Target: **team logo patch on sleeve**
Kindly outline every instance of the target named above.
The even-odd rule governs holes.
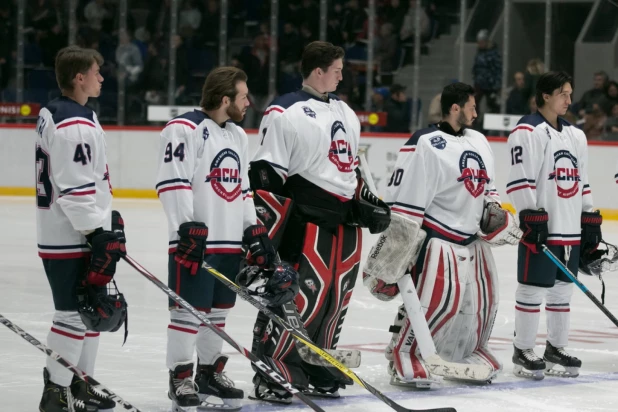
[[[316,113],[310,108],[306,106],[303,106],[302,108],[304,112],[307,116],[315,119],[316,117]]]
[[[346,139],[346,131],[342,122],[340,121],[335,121],[331,128],[331,144],[329,152],[329,160],[334,164],[340,172],[352,172],[354,159],[352,155],[352,147]]]
[[[477,153],[472,151],[464,151],[460,158],[459,165],[461,173],[460,177],[456,179],[459,182],[463,182],[465,187],[472,196],[476,198],[485,192],[485,184],[491,183],[487,173],[486,168],[481,156]]]
[[[211,164],[210,171],[206,178],[205,182],[210,182],[212,187],[216,194],[228,202],[232,202],[241,195],[241,173],[240,160],[238,154],[233,150],[228,148],[221,151],[215,156]]]
[[[549,175],[548,180],[555,180],[558,196],[562,198],[570,198],[576,195],[579,191],[579,183],[581,179],[579,175],[578,162],[576,158],[567,150],[560,150],[554,153],[554,170]]]
[[[445,139],[441,136],[435,136],[430,138],[430,142],[432,146],[440,150],[443,150],[446,146],[447,143]]]
[[[204,141],[206,141],[209,137],[209,131],[207,127],[204,127],[202,136]]]

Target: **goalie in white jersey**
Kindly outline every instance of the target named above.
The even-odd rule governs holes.
[[[536,88],[537,113],[525,116],[520,120],[508,139],[511,166],[507,192],[519,215],[520,223],[524,233],[518,256],[518,287],[516,292],[514,353],[513,358],[515,375],[542,380],[545,374],[576,377],[582,361],[569,355],[564,349],[568,344],[570,306],[573,284],[540,249],[543,243],[570,268],[572,273],[577,273],[580,261],[587,262],[594,259],[593,254],[601,240],[601,214],[593,211],[591,189],[588,183],[588,156],[587,139],[583,132],[560,117],[566,113],[571,102],[572,80],[565,72],[547,72],[539,78]],[[543,359],[534,353],[541,306],[544,298],[547,323],[547,341]]]
[[[437,353],[443,360],[461,364],[479,365],[487,372],[482,379],[489,380],[503,367],[487,346],[498,307],[498,287],[496,270],[490,247],[517,243],[521,234],[511,214],[502,208],[495,186],[494,155],[485,136],[469,128],[476,117],[474,88],[461,82],[445,86],[441,96],[443,121],[415,133],[401,149],[386,194],[386,201],[391,207],[393,221],[371,250],[364,272],[364,281],[373,295],[382,300],[392,300],[398,293],[403,277],[411,276],[418,296],[415,306],[407,295],[415,293],[413,285],[402,296],[405,304],[401,307],[392,328],[393,337],[386,351],[392,384],[426,387],[437,381],[434,367],[425,363]],[[460,379],[477,379],[474,375],[461,374]]]
[[[240,270],[244,246],[249,253],[249,262],[268,269],[275,260],[275,252],[264,226],[257,224],[255,208],[247,174],[249,161],[247,134],[233,122],[241,122],[249,104],[246,73],[234,67],[218,67],[207,76],[202,93],[201,109],[186,113],[169,121],[161,134],[159,165],[156,188],[168,220],[169,240],[168,285],[180,296],[210,319],[215,326],[224,327],[228,313],[235,303],[236,294],[201,267],[203,260],[234,281]],[[200,405],[200,410],[238,410],[244,394],[222,373],[228,358],[222,354],[223,340],[209,328],[197,321],[192,314],[170,299],[169,304],[171,321],[168,326],[167,363],[169,370],[169,395],[173,403],[173,411],[180,411]],[[198,363],[194,381],[193,354],[197,351]],[[219,398],[224,402],[213,403],[208,399],[212,396]]]
[[[118,212],[112,210],[112,190],[107,164],[105,135],[95,113],[85,105],[89,98],[99,97],[103,80],[98,68],[103,62],[101,55],[94,50],[70,46],[59,51],[55,62],[57,81],[63,95],[49,102],[40,112],[37,124],[36,151],[36,170],[37,240],[39,252],[52,292],[55,310],[52,326],[47,339],[47,346],[89,375],[93,376],[100,332],[114,330],[123,324],[126,314],[126,303],[121,295],[108,295],[106,286],[114,276],[117,262],[124,250],[124,238],[123,223]],[[116,403],[49,357],[44,373],[45,388],[39,407],[40,412],[88,411],[93,412],[102,409],[112,409]]]

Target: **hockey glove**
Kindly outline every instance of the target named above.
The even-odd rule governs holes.
[[[602,221],[602,217],[599,210],[593,212],[583,212],[581,216],[581,253],[585,255],[591,253],[597,249],[602,239],[601,227]]]
[[[89,267],[87,271],[86,280],[88,284],[101,287],[107,285],[112,279],[116,270],[116,264],[121,256],[120,247],[120,243],[115,233],[98,228],[86,237],[91,249],[91,259]]]
[[[526,209],[519,212],[520,226],[519,226],[523,233],[521,243],[530,249],[534,253],[539,253],[539,249],[546,241],[549,233],[548,226],[548,214],[544,209],[534,210]]]
[[[196,274],[203,261],[206,247],[206,242],[208,235],[208,227],[202,222],[191,221],[181,224],[178,231],[179,239],[175,257],[175,261],[189,269],[192,275]]]
[[[399,293],[399,289],[396,283],[392,284],[388,284],[381,280],[367,274],[363,272],[363,283],[369,290],[372,295],[378,299],[382,301],[389,301],[395,298]]]
[[[275,261],[276,252],[268,235],[268,229],[262,225],[252,225],[245,229],[242,241],[249,253],[247,260],[248,260],[249,264],[255,264],[263,267],[267,267]]]
[[[357,222],[363,227],[367,227],[372,234],[380,233],[387,229],[390,224],[391,219],[390,214],[390,208],[380,199],[370,191],[368,185],[361,179],[359,179],[354,208]]]
[[[112,230],[116,235],[120,244],[120,251],[122,257],[126,256],[126,238],[124,230],[124,222],[119,212],[114,210],[112,213]]]
[[[520,241],[523,233],[519,228],[512,213],[502,208],[501,205],[495,202],[490,202],[485,205],[480,224],[480,230],[478,233],[479,237],[493,247],[501,246],[506,244],[515,245]]]

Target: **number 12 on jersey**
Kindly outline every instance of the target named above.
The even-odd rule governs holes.
[[[512,165],[523,163],[521,158],[523,151],[522,147],[520,146],[516,146],[511,149]]]

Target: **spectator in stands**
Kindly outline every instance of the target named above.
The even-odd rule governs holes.
[[[618,103],[618,82],[614,81],[610,81],[607,85],[605,92],[605,104],[603,108],[608,115],[612,115],[612,110],[615,104]]]
[[[165,100],[165,93],[167,89],[168,75],[168,61],[167,56],[163,56],[159,54],[159,48],[153,41],[148,48],[148,54],[142,78],[143,80],[143,84],[142,89],[145,90],[145,99],[148,104],[156,105],[157,104],[163,104]]]
[[[377,59],[379,63],[381,82],[384,86],[392,85],[393,73],[397,68],[395,59],[396,59],[398,47],[398,41],[397,36],[393,31],[393,25],[389,23],[384,23],[380,28],[380,35],[376,42],[376,51]]]
[[[393,84],[390,88],[390,98],[384,102],[384,110],[387,114],[387,124],[384,130],[385,132],[400,133],[410,133],[411,114],[410,107],[408,104],[408,98],[405,92],[406,88],[399,84]]]
[[[118,64],[119,76],[123,76],[126,80],[126,86],[132,86],[138,82],[140,74],[141,74],[144,68],[141,52],[137,45],[132,42],[130,34],[125,31],[119,31],[119,44],[116,50],[116,63]]]
[[[428,124],[430,125],[439,123],[442,119],[441,100],[441,92],[432,98],[429,106],[428,113]]]
[[[297,29],[290,22],[286,22],[283,27],[283,35],[279,37],[279,54],[280,66],[283,68],[295,64],[300,61],[300,57],[303,49],[301,39]]]
[[[401,0],[391,0],[390,3],[385,6],[384,13],[385,20],[393,25],[393,33],[399,34],[401,31],[406,13],[404,6],[402,4]]]
[[[588,140],[601,140],[604,133],[605,125],[607,120],[607,116],[601,107],[599,103],[593,103],[591,107],[587,107],[584,117],[585,122],[583,126],[583,130]]]
[[[611,112],[611,116],[607,120],[605,124],[605,133],[604,140],[611,140],[615,141],[618,140],[618,103],[614,103]]]
[[[187,48],[182,37],[179,35],[173,35],[173,47],[175,48],[176,58],[175,80],[176,90],[175,95],[177,104],[183,104],[187,103],[185,93],[189,79],[188,56]]]
[[[484,29],[478,32],[477,37],[477,43],[478,49],[472,71],[476,94],[476,102],[477,112],[481,112],[480,108],[484,96],[488,98],[486,102],[488,109],[488,113],[498,113],[500,109],[499,102],[499,95],[501,87],[502,77],[502,63],[501,56],[496,46],[489,38],[489,34],[488,30]]]
[[[350,0],[347,4],[344,12],[342,24],[342,33],[345,44],[351,45],[355,43],[359,35],[363,33],[364,23],[367,18],[367,16],[364,10],[360,8],[358,0]]]
[[[345,42],[344,41],[339,18],[335,17],[330,17],[329,15],[329,19],[327,29],[327,41],[333,44],[333,45],[343,47]]]
[[[303,17],[303,22],[305,22],[309,25],[309,29],[314,33],[319,33],[320,10],[313,0],[303,0],[300,12]]]
[[[28,14],[28,25],[38,32],[46,32],[53,26],[59,22],[50,1],[46,0],[37,0],[31,3],[27,10]]]
[[[515,83],[510,92],[506,102],[506,113],[516,115],[523,115],[527,114],[529,109],[527,104],[526,93],[525,77],[523,72],[516,72],[514,75],[514,79]]]
[[[536,103],[536,99],[534,95],[530,97],[528,101],[529,114],[532,114],[537,112],[538,108]]]
[[[528,61],[524,75],[525,83],[525,87],[523,93],[526,101],[535,96],[536,90],[536,84],[541,75],[546,72],[544,63],[541,59],[535,58]]]
[[[249,89],[251,105],[247,112],[244,123],[244,127],[249,128],[258,128],[261,116],[268,102],[269,74],[269,48],[267,35],[259,34],[254,38],[253,46],[244,48],[240,56],[240,61],[248,77],[247,85]]]
[[[605,107],[605,90],[609,79],[607,74],[603,70],[598,72],[594,73],[593,82],[593,88],[584,93],[578,104],[578,112],[581,118],[587,114],[593,113],[593,105],[596,104],[600,107]]]
[[[410,0],[408,10],[403,19],[400,31],[400,37],[403,43],[413,42],[416,31],[416,13],[417,9],[416,4],[416,0]],[[428,40],[430,36],[430,22],[425,9],[421,7],[420,10],[421,42],[424,42]]]
[[[183,4],[182,9],[179,14],[178,28],[180,34],[187,38],[191,37],[200,26],[202,18],[202,15],[200,11],[195,5],[194,0],[185,0]]]
[[[48,31],[42,34],[39,41],[41,46],[43,58],[42,63],[48,67],[54,67],[55,57],[59,50],[67,45],[67,33],[63,29],[62,24],[57,23]]]
[[[203,14],[203,18],[201,20],[201,26],[198,33],[202,36],[202,41],[205,43],[214,43],[218,42],[220,23],[220,14],[218,0],[208,0],[207,3],[206,10]]]
[[[102,29],[104,20],[110,18],[110,13],[105,6],[105,0],[91,0],[85,8],[84,11],[84,16],[88,22],[89,27],[94,30],[99,31]]]

